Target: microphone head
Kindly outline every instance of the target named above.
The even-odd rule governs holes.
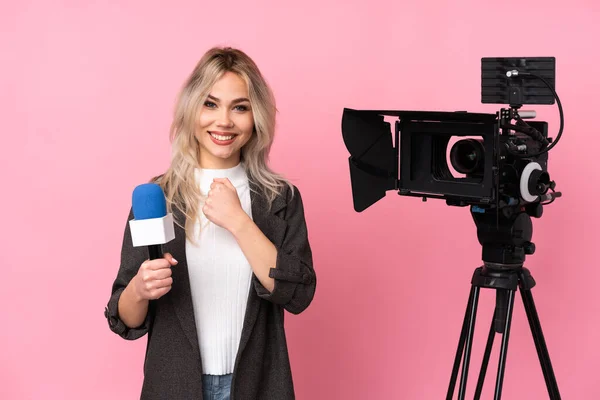
[[[158,218],[164,218],[167,214],[166,201],[164,193],[162,189],[159,185],[152,183],[146,183],[138,186],[134,189],[132,197],[132,205],[134,217],[137,220],[151,219]]]

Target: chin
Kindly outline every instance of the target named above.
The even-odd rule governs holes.
[[[210,153],[213,158],[218,159],[223,161],[227,161],[230,160],[236,156],[236,152],[229,152],[231,151],[225,152],[219,152],[217,151],[213,152],[211,151]]]
[[[231,157],[235,154],[235,151],[211,151],[210,153],[215,157],[223,159],[227,159]]]

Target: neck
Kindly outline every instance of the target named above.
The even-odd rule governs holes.
[[[227,159],[213,159],[206,157],[199,157],[199,167],[203,169],[228,169],[233,168],[240,164],[240,159],[239,155],[236,157],[231,157]]]
[[[220,167],[214,168],[209,167],[207,168],[197,167],[194,172],[196,183],[200,185],[200,189],[203,194],[207,194],[215,178],[227,178],[236,189],[248,184],[248,178],[244,167],[240,162],[236,165],[229,168],[224,168]]]

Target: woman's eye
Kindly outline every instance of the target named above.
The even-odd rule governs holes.
[[[239,111],[243,112],[248,110],[248,107],[244,105],[239,105],[241,106],[237,106],[234,108],[238,111]]]
[[[203,104],[207,107],[212,108],[216,107],[216,104],[210,101],[207,101]]]

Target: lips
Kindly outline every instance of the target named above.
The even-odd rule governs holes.
[[[215,143],[219,145],[228,145],[232,143],[235,139],[237,135],[233,133],[229,132],[209,131],[208,133],[211,138],[211,140]]]
[[[213,137],[219,140],[223,141],[227,141],[233,139],[236,135],[232,133],[226,132],[209,131],[209,134]]]

